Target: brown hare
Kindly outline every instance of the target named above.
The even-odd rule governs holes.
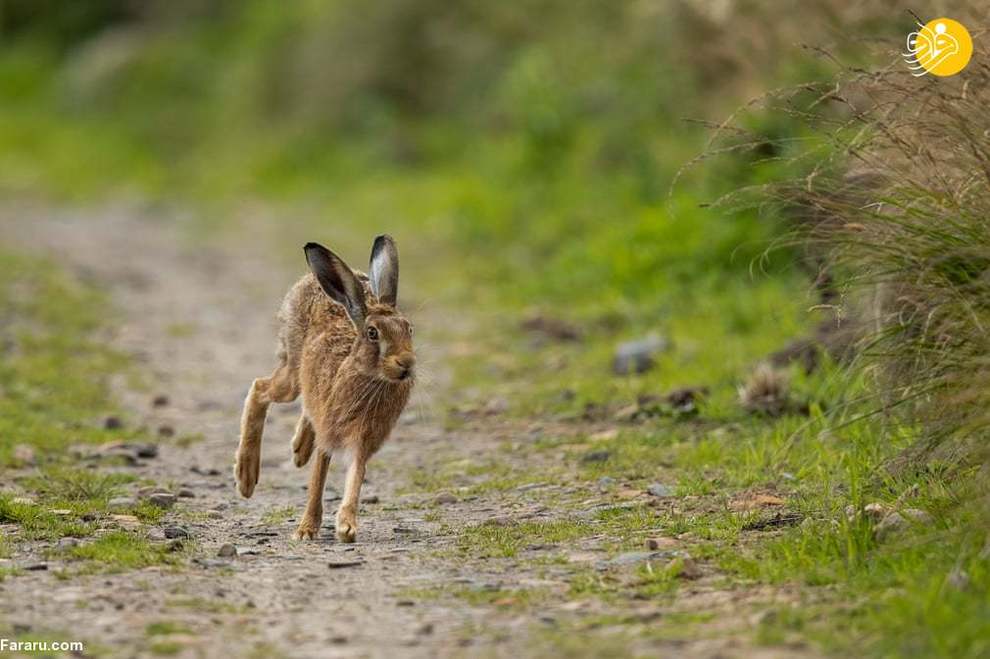
[[[278,366],[270,377],[255,379],[244,404],[235,470],[239,493],[250,498],[259,479],[262,434],[269,404],[293,402],[301,393],[304,405],[291,443],[297,468],[306,465],[315,449],[317,454],[309,483],[307,507],[294,537],[307,540],[318,536],[323,516],[323,492],[332,453],[346,449],[354,457],[347,472],[344,495],[336,517],[336,535],[343,543],[356,541],[356,512],[367,461],[383,445],[408,399],[413,385],[415,359],[412,342],[412,326],[396,308],[399,269],[397,248],[391,237],[382,234],[373,242],[368,275],[353,271],[340,257],[321,245],[309,242],[304,249],[310,271],[288,291],[278,314],[279,334]]]

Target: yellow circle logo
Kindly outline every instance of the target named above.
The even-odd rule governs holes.
[[[968,31],[960,22],[947,18],[938,18],[924,25],[918,24],[918,30],[909,34],[907,40],[907,51],[903,55],[915,77],[931,74],[942,77],[952,76],[962,71],[969,62],[973,51],[972,39]]]

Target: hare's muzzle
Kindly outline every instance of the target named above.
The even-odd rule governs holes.
[[[390,379],[401,381],[408,380],[414,375],[415,357],[412,353],[405,353],[388,358],[384,371]]]

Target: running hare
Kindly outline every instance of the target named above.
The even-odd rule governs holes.
[[[408,400],[414,379],[414,357],[411,325],[396,308],[399,269],[397,248],[392,238],[384,234],[374,240],[370,261],[370,276],[351,270],[341,258],[320,244],[310,243],[303,248],[311,271],[289,290],[278,313],[279,335],[278,366],[270,377],[255,379],[244,405],[235,471],[239,492],[250,498],[259,479],[261,439],[269,404],[292,402],[302,393],[303,410],[297,424],[292,445],[296,467],[305,466],[316,448],[317,454],[309,484],[307,508],[294,537],[307,540],[318,536],[323,516],[323,491],[332,453],[345,448],[354,455],[346,477],[345,491],[336,518],[336,535],[343,542],[356,541],[356,509],[368,459],[383,445]]]

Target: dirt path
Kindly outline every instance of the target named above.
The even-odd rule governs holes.
[[[561,619],[605,606],[568,603],[567,565],[472,558],[458,551],[459,529],[491,519],[554,520],[553,488],[542,488],[535,469],[533,482],[504,493],[458,497],[438,504],[436,491],[417,490],[411,479],[439,456],[482,464],[512,438],[513,427],[504,425],[446,431],[438,417],[414,408],[403,416],[391,440],[371,464],[363,496],[358,544],[337,544],[330,526],[317,542],[297,542],[289,538],[304,504],[307,475],[292,466],[290,442],[298,405],[272,406],[266,431],[260,484],[252,500],[237,497],[231,471],[242,399],[252,378],[269,373],[274,362],[274,312],[283,292],[302,270],[282,270],[260,246],[196,247],[173,224],[121,209],[95,214],[19,211],[0,220],[9,239],[50,255],[107,288],[124,316],[112,331],[112,343],[138,358],[151,390],[119,387],[135,421],[202,437],[186,446],[164,439],[159,456],[132,469],[141,477],[193,493],[169,513],[168,522],[186,527],[196,544],[191,564],[183,568],[150,568],[132,573],[85,575],[59,582],[51,571],[23,575],[0,584],[0,617],[15,625],[71,633],[117,657],[149,654],[148,624],[168,621],[188,631],[169,637],[182,656],[347,656],[554,655],[552,634]],[[551,594],[539,613],[452,598],[417,596],[444,586],[482,592],[531,586]],[[751,654],[734,634],[713,642],[616,641],[624,651],[705,656]],[[689,610],[723,613],[753,595],[700,585],[684,596]],[[342,465],[335,464],[328,484],[326,525],[331,525],[342,478]],[[644,625],[662,613],[656,602],[623,603],[623,613],[642,617]],[[601,559],[601,538],[572,547],[574,561]],[[218,549],[227,542],[238,547],[238,558],[218,558]],[[598,654],[597,646],[575,643],[574,654]],[[437,408],[447,395],[441,383],[431,393]],[[169,404],[153,408],[151,398],[165,393]],[[425,360],[443,366],[443,349]],[[535,556],[554,548],[535,546],[525,550]]]

